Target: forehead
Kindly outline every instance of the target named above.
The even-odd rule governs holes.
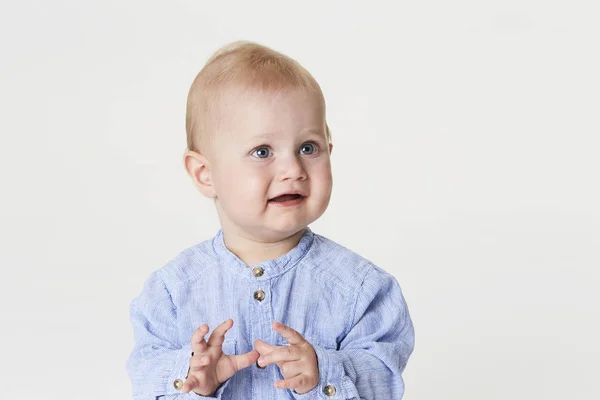
[[[325,124],[325,111],[324,102],[318,94],[310,91],[299,89],[291,89],[275,91],[265,91],[254,89],[245,89],[233,88],[222,92],[218,106],[219,131],[216,137],[233,138],[240,140],[262,135],[266,138],[273,138],[282,134],[312,130],[323,131]]]

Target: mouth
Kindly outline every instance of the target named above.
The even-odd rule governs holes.
[[[269,200],[268,199],[268,203],[276,206],[285,207],[297,205],[303,202],[303,200],[307,197],[299,193],[289,193],[285,194],[279,195]]]

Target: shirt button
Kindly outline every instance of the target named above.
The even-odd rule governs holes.
[[[265,297],[265,295],[264,291],[260,290],[258,290],[254,292],[254,299],[258,301],[262,301]]]
[[[184,383],[183,382],[181,379],[176,379],[173,383],[174,388],[177,390],[181,390],[183,386]]]
[[[324,387],[323,392],[328,396],[333,396],[336,392],[336,390],[334,386],[332,385],[328,385]]]
[[[259,277],[263,275],[264,271],[265,270],[261,267],[255,267],[252,272],[253,272],[254,277]]]

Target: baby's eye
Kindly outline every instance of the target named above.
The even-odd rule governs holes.
[[[312,143],[306,143],[302,145],[301,149],[301,153],[304,154],[312,154],[316,152],[316,146]]]
[[[268,158],[268,157],[270,153],[268,148],[266,147],[259,147],[261,148],[257,148],[252,154],[259,158]]]

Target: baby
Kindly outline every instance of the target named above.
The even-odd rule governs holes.
[[[414,330],[401,289],[394,277],[361,256],[327,238],[317,234],[307,227],[325,212],[332,192],[331,138],[326,119],[325,100],[319,85],[309,72],[291,58],[259,44],[238,41],[217,51],[195,78],[189,91],[186,120],[187,150],[184,156],[184,167],[201,193],[214,201],[221,227],[213,238],[186,249],[161,268],[152,273],[140,293],[130,304],[135,344],[126,365],[132,383],[134,399],[287,399],[400,400],[404,392],[402,373],[414,348]]]

